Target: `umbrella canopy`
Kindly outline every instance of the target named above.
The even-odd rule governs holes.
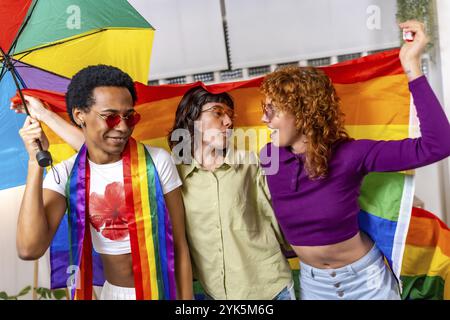
[[[69,78],[85,66],[99,63],[116,66],[129,74],[136,81],[147,83],[150,61],[150,56],[154,32],[153,28],[126,0],[116,0],[112,2],[107,0],[0,0],[0,46],[14,59],[35,67]]]
[[[126,72],[136,81],[147,83],[148,77],[154,29],[126,0],[0,0],[0,46],[12,59],[15,74],[20,82],[21,87],[65,92],[71,77],[81,69],[89,65],[104,64],[116,66]],[[25,183],[28,156],[18,133],[23,124],[25,117],[8,109],[10,98],[14,96],[17,90],[11,74],[3,64],[3,57],[0,57],[0,133],[2,137],[0,141],[0,170],[1,184],[8,188],[19,186]]]

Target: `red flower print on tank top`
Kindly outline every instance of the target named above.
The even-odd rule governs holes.
[[[127,220],[127,216],[125,200],[125,195],[123,183],[117,182],[112,183],[107,185],[105,189],[104,195],[100,195],[94,192],[90,193],[89,215],[92,226],[106,238],[113,240],[123,240],[129,235]]]

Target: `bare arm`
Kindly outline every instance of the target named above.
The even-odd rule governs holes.
[[[177,286],[177,299],[184,300],[193,300],[193,282],[191,261],[185,231],[185,214],[180,187],[179,187],[164,195],[167,208],[169,212],[172,224],[175,256],[175,271]]]
[[[24,95],[27,102],[27,106],[32,117],[35,119],[44,123],[59,136],[73,148],[78,151],[84,143],[84,136],[81,130],[75,126],[69,123],[62,118],[57,114],[49,109],[45,108],[44,104],[38,99],[30,96]],[[18,104],[12,104],[10,108],[14,110],[18,113],[25,113],[23,105]]]
[[[24,127],[20,130],[20,134],[24,142],[30,157],[28,168],[28,173],[25,191],[23,196],[19,214],[17,229],[16,242],[18,253],[20,258],[26,260],[36,260],[45,254],[64,214],[66,207],[65,198],[56,192],[42,189],[43,175],[43,168],[39,167],[35,159],[37,148],[35,140],[40,139],[44,150],[48,149],[48,142],[40,127],[38,122],[28,117],[25,122]]]
[[[425,27],[423,23],[414,20],[410,20],[399,24],[399,26],[403,31],[408,32],[414,32],[414,40],[411,42],[406,42],[403,44],[399,55],[402,66],[407,77],[409,82],[413,81],[423,75],[421,68],[421,57],[425,49],[428,42],[428,38],[425,32]]]

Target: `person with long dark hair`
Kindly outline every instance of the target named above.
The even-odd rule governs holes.
[[[168,141],[176,159],[180,162],[177,166],[181,178],[183,182],[182,191],[186,215],[186,232],[190,250],[194,277],[199,280],[208,297],[214,299],[267,299],[290,300],[295,298],[290,267],[281,249],[290,250],[275,220],[265,177],[262,175],[257,156],[253,153],[233,148],[230,137],[235,117],[234,103],[229,93],[213,94],[199,86],[191,89],[184,95],[178,106],[173,127],[168,136]]]

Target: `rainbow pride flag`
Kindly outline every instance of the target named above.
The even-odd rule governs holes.
[[[401,276],[403,283],[403,298],[408,299],[419,299],[450,300],[450,230],[441,220],[431,213],[422,209],[413,207],[409,230],[407,236]]]
[[[404,75],[398,58],[399,50],[392,50],[322,68],[331,78],[341,99],[342,109],[346,116],[345,120],[346,128],[352,137],[358,139],[397,140],[414,136],[417,129],[414,106],[409,92],[407,79]],[[415,253],[407,243],[407,236],[416,232],[418,225],[410,222],[414,188],[414,177],[412,172],[399,172],[395,173],[370,173],[363,182],[359,201],[361,208],[359,219],[361,228],[371,236],[383,253],[397,278],[404,280],[409,292],[410,278],[403,277],[404,272],[409,277],[419,276],[426,274],[416,258],[412,257]],[[208,85],[199,82],[183,85],[172,85],[150,86],[135,82],[138,98],[136,109],[142,116],[141,122],[135,129],[133,136],[137,141],[147,144],[168,149],[166,136],[172,126],[177,106],[184,93],[194,86],[202,86],[212,93],[228,92],[234,98],[236,115],[235,130],[247,131],[254,128],[258,133],[255,141],[237,146],[257,152],[270,140],[269,132],[261,122],[260,102],[263,98],[259,90],[263,77],[245,81]],[[76,152],[48,128],[44,128],[51,143],[50,151],[57,162],[69,157]],[[53,110],[68,120],[65,110],[64,95],[45,91],[29,90],[28,93],[43,99],[52,105]],[[294,272],[298,272],[298,258],[289,260]],[[417,280],[411,286],[416,286]]]

